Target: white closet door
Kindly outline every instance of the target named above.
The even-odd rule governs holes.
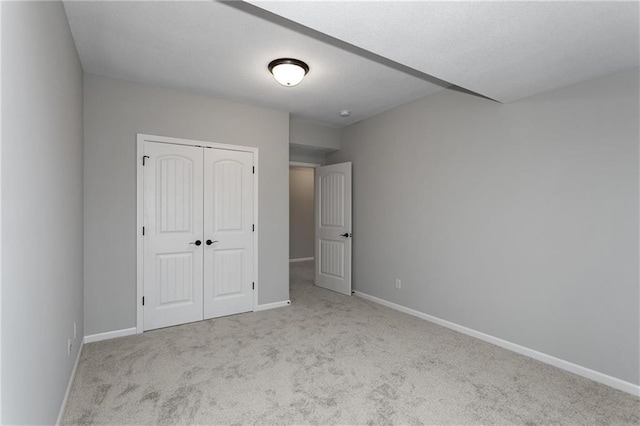
[[[351,270],[352,236],[351,232],[352,220],[352,168],[350,162],[315,168],[316,183],[315,187],[316,195],[316,245],[315,256],[316,262],[315,285],[344,294],[351,295]]]
[[[253,262],[254,251],[253,242],[253,153],[218,149],[204,149],[204,157],[204,260],[204,319],[239,313],[253,310],[253,283],[254,279]]]
[[[202,242],[203,228],[203,148],[148,142],[144,142],[145,163],[144,172],[144,221],[145,225],[144,248],[144,329],[149,330],[203,319],[203,251],[205,246]]]

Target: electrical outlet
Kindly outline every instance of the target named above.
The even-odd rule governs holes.
[[[68,356],[72,355],[71,354],[72,344],[72,339],[68,339]]]
[[[398,278],[396,278],[395,283],[395,288],[397,289],[401,289],[401,280]]]
[[[77,337],[77,324],[78,323],[74,322],[73,331],[73,338],[76,339]]]

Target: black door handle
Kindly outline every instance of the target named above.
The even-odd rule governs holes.
[[[350,233],[344,233],[339,235],[342,236],[346,238],[350,237],[353,235]]]
[[[196,242],[191,242],[188,244],[193,244],[197,246],[199,246],[203,243],[199,240],[194,241]]]
[[[208,245],[208,246],[218,242],[217,240],[212,241],[212,239],[211,241],[210,239],[206,241],[206,245]]]

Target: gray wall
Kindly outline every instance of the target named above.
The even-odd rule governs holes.
[[[290,143],[297,145],[318,148],[323,148],[331,150],[340,149],[340,129],[316,124],[310,121],[297,118],[291,118],[290,123]]]
[[[57,418],[83,333],[82,146],[82,70],[61,3],[3,3],[2,8],[2,227],[2,424],[53,424]],[[74,341],[71,355],[67,355],[67,339],[72,338],[74,321],[78,326],[78,338]]]
[[[157,87],[149,86],[87,74],[85,80],[85,320],[87,335],[136,326],[136,157],[136,133],[142,133],[258,147],[259,151],[259,304],[288,300],[288,136],[289,125],[288,114],[275,111]]]
[[[354,173],[354,285],[355,289],[634,383],[639,384],[638,169],[639,112],[638,69],[560,89],[510,104],[503,104],[448,89],[343,129],[342,151],[329,157],[329,163],[352,161]],[[402,278],[402,290],[394,289],[394,278]]]
[[[306,150],[302,153],[293,146],[290,147],[289,157],[290,161],[324,165],[326,161],[325,157],[327,152],[310,152]]]
[[[326,164],[326,154],[337,151],[340,147],[340,139],[341,133],[340,129],[322,125],[316,124],[310,121],[297,118],[290,118],[290,148],[289,152],[291,161],[321,164]]]
[[[314,256],[314,237],[315,233],[314,214],[314,169],[309,167],[290,167],[289,176],[289,215],[290,219],[289,244],[289,259],[296,259],[305,258]]]

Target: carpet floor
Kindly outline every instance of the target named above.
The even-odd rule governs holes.
[[[291,307],[238,315],[183,325],[85,345],[63,420],[64,424],[466,424],[640,424],[640,400],[635,397],[473,338],[364,300],[335,293],[314,286],[312,263],[291,264]]]

